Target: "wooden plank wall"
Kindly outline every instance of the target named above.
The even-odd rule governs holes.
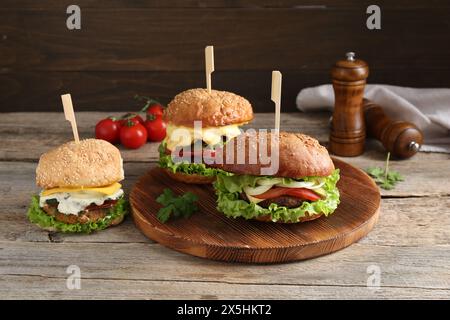
[[[365,26],[369,1],[347,0],[313,0],[305,1],[283,0],[197,0],[158,0],[154,1],[134,0],[1,0],[0,5],[0,111],[53,111],[61,109],[59,95],[66,92],[72,92],[77,110],[121,110],[134,109],[136,104],[131,97],[136,93],[152,96],[166,103],[178,92],[191,87],[204,86],[203,53],[205,45],[215,44],[216,71],[213,75],[213,87],[233,91],[247,97],[259,112],[272,110],[269,93],[271,69],[280,69],[283,73],[283,110],[295,111],[295,96],[301,88],[329,82],[329,67],[347,51],[352,50],[369,63],[371,69],[370,82],[422,87],[450,86],[450,44],[448,37],[450,22],[450,2],[443,0],[420,1],[416,0],[378,1],[382,11],[382,30],[368,30]],[[70,31],[66,28],[66,7],[73,3],[79,4],[82,14],[82,30]]]

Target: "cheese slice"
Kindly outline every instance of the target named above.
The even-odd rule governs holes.
[[[56,188],[44,190],[41,192],[41,196],[47,196],[56,193],[68,193],[80,191],[84,190],[85,191],[91,191],[100,193],[105,195],[109,195],[113,194],[119,190],[123,186],[119,183],[115,183],[108,186],[100,187],[90,187],[68,188]]]
[[[222,136],[226,136],[229,140],[241,134],[239,126],[245,124],[243,123],[224,126],[202,128],[201,126],[195,127],[176,126],[169,124],[167,126],[167,136],[165,140],[168,149],[173,150],[177,147],[189,146],[196,140],[202,140],[208,145],[212,146],[222,142]]]

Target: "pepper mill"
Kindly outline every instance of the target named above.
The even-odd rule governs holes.
[[[355,53],[349,51],[346,55],[346,59],[337,61],[331,72],[335,97],[335,103],[331,126],[329,146],[331,152],[340,156],[356,156],[363,153],[366,133],[365,132],[364,115],[362,105],[364,90],[369,71],[367,63],[361,60],[355,59]]]
[[[367,134],[381,141],[386,150],[390,152],[394,156],[401,159],[410,158],[418,152],[423,142],[423,134],[414,124],[403,121],[395,121],[387,117],[382,108],[378,105],[364,98],[363,105],[367,130]]]

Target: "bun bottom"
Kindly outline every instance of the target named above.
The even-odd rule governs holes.
[[[267,222],[278,223],[289,224],[305,222],[314,220],[319,218],[324,214],[322,213],[318,213],[320,214],[308,215],[299,219],[299,221],[295,222],[273,221],[271,219],[270,215],[259,216],[253,219],[259,221],[263,222]]]
[[[164,170],[170,178],[174,179],[174,180],[190,184],[209,184],[213,183],[216,179],[216,177],[209,177],[197,174],[186,174],[177,172],[175,173],[167,169],[164,169]]]

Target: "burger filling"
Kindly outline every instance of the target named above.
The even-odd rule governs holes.
[[[238,124],[207,128],[195,128],[180,126],[175,126],[168,123],[167,130],[167,137],[161,144],[159,148],[159,163],[160,167],[170,170],[174,173],[192,174],[196,174],[204,176],[216,176],[218,172],[224,172],[219,169],[207,168],[202,160],[206,157],[214,156],[214,150],[221,147],[228,141],[241,133],[239,126],[244,124]]]
[[[67,223],[86,223],[90,221],[98,221],[104,218],[108,213],[110,208],[112,208],[117,202],[117,200],[108,200],[100,206],[94,204],[90,205],[83,210],[77,214],[67,214],[61,213],[58,209],[58,203],[45,204],[42,208],[48,215],[55,217],[56,220],[61,221]]]
[[[223,141],[223,137],[230,139],[240,135],[241,132],[239,126],[243,124],[237,124],[224,126],[204,128],[200,126],[198,128],[179,126],[175,126],[171,124],[167,124],[167,136],[164,141],[169,150],[174,150],[178,147],[183,147],[188,146],[198,140],[202,140],[207,146],[213,146],[220,145]]]
[[[273,177],[266,177],[246,175],[219,175],[215,184],[216,192],[218,196],[218,209],[228,216],[236,218],[240,216],[248,219],[252,219],[261,216],[270,216],[272,221],[291,222],[297,222],[301,218],[317,214],[321,214],[328,215],[333,213],[339,203],[339,192],[336,185],[339,178],[339,171],[337,168],[329,177],[305,177],[297,179]]]
[[[117,221],[126,213],[126,202],[123,195],[123,191],[119,182],[109,186],[96,188],[57,188],[42,191],[40,195],[33,198],[28,214],[30,220],[45,228],[50,228],[65,232],[88,232],[103,229]]]
[[[84,190],[69,192],[59,192],[44,196],[41,192],[40,201],[40,208],[46,208],[53,207],[60,213],[68,215],[78,215],[90,210],[110,208],[116,200],[123,196],[123,190],[119,189],[111,194],[103,194],[96,191]]]
[[[269,199],[266,199],[260,202],[258,202],[258,205],[264,208],[268,208],[273,202],[279,206],[284,206],[288,208],[295,208],[301,206],[304,201],[304,200],[292,196],[284,195],[286,196],[281,196]],[[248,197],[245,193],[241,193],[240,198],[245,201],[250,202],[249,198]]]

